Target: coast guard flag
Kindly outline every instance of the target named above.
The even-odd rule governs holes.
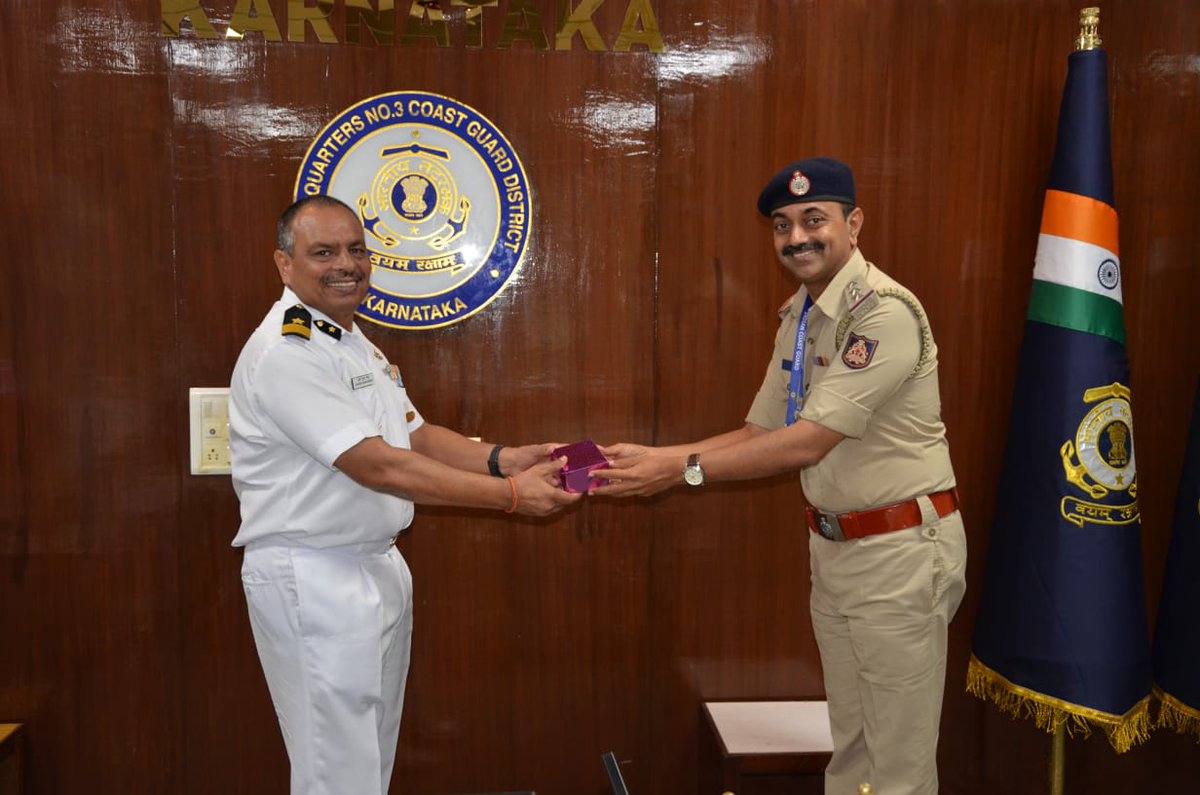
[[[1134,438],[1111,169],[1105,52],[1096,48],[1070,54],[1054,157],[1045,200],[1019,364],[966,689],[1012,715],[1032,717],[1048,733],[1064,726],[1071,734],[1101,727],[1119,753],[1148,736],[1151,669],[1141,552]]]
[[[1175,517],[1154,641],[1154,690],[1161,703],[1158,725],[1200,737],[1200,619],[1197,615],[1200,607],[1200,519],[1200,385],[1198,385],[1191,423],[1191,431],[1177,498]]]

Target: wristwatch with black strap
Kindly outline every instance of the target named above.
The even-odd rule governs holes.
[[[686,484],[693,487],[698,487],[703,485],[705,478],[703,470],[700,465],[700,456],[697,452],[689,456],[683,471],[683,479]]]
[[[495,477],[502,477],[504,476],[499,466],[499,459],[500,453],[505,446],[497,443],[493,448],[489,456],[488,463],[488,469],[490,474]]]

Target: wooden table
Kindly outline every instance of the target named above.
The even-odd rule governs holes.
[[[758,700],[754,701],[712,701],[703,703],[700,745],[700,795],[718,795],[729,792],[739,795],[781,792],[823,792],[823,771],[830,758],[833,747],[826,701],[796,700],[778,701]]]
[[[23,795],[24,759],[24,736],[23,725],[18,723],[0,723],[0,795]]]

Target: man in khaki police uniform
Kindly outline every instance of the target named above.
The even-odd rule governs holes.
[[[774,353],[743,428],[694,443],[657,449],[622,443],[605,449],[614,465],[594,475],[609,482],[595,494],[649,495],[683,483],[697,488],[707,481],[755,479],[798,468],[809,506],[803,520],[810,530],[811,616],[821,655],[835,749],[826,773],[826,793],[853,794],[867,781],[882,795],[937,793],[936,750],[945,674],[947,627],[963,596],[966,548],[954,477],[940,413],[936,349],[924,310],[914,295],[866,260],[856,246],[863,222],[850,169],[834,159],[816,158],[787,166],[761,192],[757,209],[771,220],[776,254],[803,286],[783,308]]]
[[[291,762],[291,795],[385,795],[390,782],[408,673],[413,622],[411,574],[392,540],[412,521],[414,503],[468,506],[547,516],[580,498],[558,488],[562,461],[547,461],[552,445],[510,447],[483,444],[425,420],[410,400],[399,370],[355,325],[354,314],[366,294],[371,268],[362,226],[353,210],[333,197],[312,196],[295,203],[281,215],[274,259],[285,288],[244,347],[232,376],[230,398],[232,480],[241,504],[242,523],[233,544],[245,548],[242,577],[253,634]]]

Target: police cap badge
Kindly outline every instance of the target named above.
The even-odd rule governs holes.
[[[811,158],[786,166],[769,181],[758,198],[757,209],[764,216],[769,217],[771,213],[783,206],[803,202],[833,201],[855,205],[855,185],[852,172],[846,164],[831,158]]]

